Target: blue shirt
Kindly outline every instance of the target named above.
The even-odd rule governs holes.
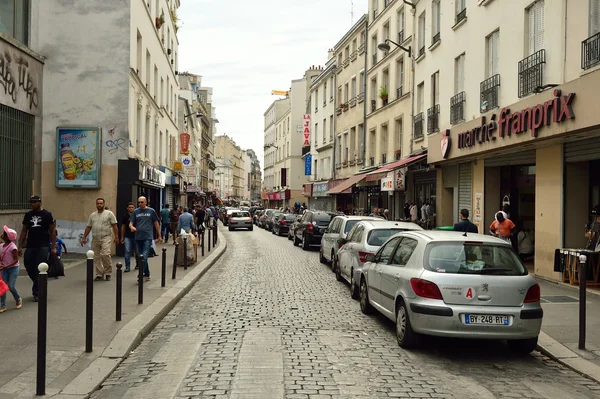
[[[182,228],[186,233],[188,232],[193,228],[194,222],[193,217],[189,212],[185,212],[180,215],[178,225],[178,230],[179,232]]]
[[[64,243],[63,240],[58,237],[56,239],[56,244],[57,246],[56,255],[61,257],[63,248]],[[51,246],[51,241],[50,243],[50,248]]]
[[[211,209],[209,208],[206,209],[206,213],[209,217],[213,217],[213,213]]]
[[[135,236],[135,240],[153,240],[154,236],[153,234],[154,226],[154,222],[158,222],[159,219],[156,213],[152,208],[147,207],[143,209],[139,208],[135,209],[130,218],[130,221],[136,229]]]

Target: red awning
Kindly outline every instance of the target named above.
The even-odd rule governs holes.
[[[355,175],[338,184],[327,192],[328,195],[335,194],[339,194],[350,188],[359,182],[363,180],[366,176],[366,174],[362,174],[358,175]]]
[[[415,162],[427,157],[426,153],[407,158],[388,164],[378,169],[367,174],[366,181],[375,181],[380,179],[385,176],[388,172],[407,165],[411,163]]]

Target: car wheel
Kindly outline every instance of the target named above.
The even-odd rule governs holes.
[[[228,228],[229,231],[233,231],[234,229],[231,227]]]
[[[413,331],[408,314],[405,302],[401,298],[398,302],[396,312],[396,335],[399,346],[403,348],[408,349],[418,346],[419,340],[418,334]]]
[[[319,257],[320,263],[325,264],[327,264],[327,262],[326,258],[324,258],[322,250],[322,248],[321,248],[319,253]]]
[[[302,248],[303,250],[307,250],[309,249],[309,245],[306,239],[306,235],[303,235],[302,240]]]
[[[336,279],[339,282],[343,281],[343,277],[341,275],[341,269],[339,263],[339,259],[338,261],[335,257],[334,260],[334,266],[333,266]]]
[[[358,285],[357,287],[354,277],[353,269],[351,271],[350,290],[352,299],[358,299],[360,295]]]
[[[522,355],[526,355],[534,351],[537,347],[538,337],[533,338],[516,340],[508,340],[507,343],[511,350],[517,353]]]
[[[363,277],[363,279],[361,279],[360,288],[360,307],[363,314],[370,314],[372,311],[372,307],[370,303],[369,304],[369,299],[366,281]]]
[[[300,243],[300,242],[294,234],[293,241],[294,246],[298,246]]]
[[[251,227],[250,226],[249,231],[253,231],[253,227]]]

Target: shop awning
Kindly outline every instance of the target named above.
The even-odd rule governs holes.
[[[339,194],[345,191],[364,179],[366,176],[366,174],[361,174],[359,175],[355,175],[351,177],[340,183],[328,191],[327,192],[328,195],[335,194]]]
[[[427,157],[426,153],[422,154],[400,160],[386,165],[378,169],[367,174],[366,181],[373,181],[380,180],[381,178],[386,176],[388,172],[407,165],[418,161]]]

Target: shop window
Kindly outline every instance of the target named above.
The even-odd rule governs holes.
[[[0,2],[0,31],[27,45],[29,41],[29,20],[30,0],[4,0]]]

